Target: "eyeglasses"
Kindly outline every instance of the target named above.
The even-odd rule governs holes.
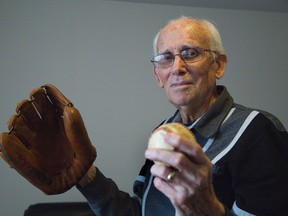
[[[177,55],[187,64],[196,62],[202,60],[204,57],[204,53],[206,52],[204,51],[217,53],[217,52],[212,50],[199,48],[200,47],[190,47],[192,48],[187,48],[182,50],[180,53],[174,54],[170,52],[163,53],[158,55],[154,57],[151,61],[156,68],[167,68],[173,65],[175,58]]]

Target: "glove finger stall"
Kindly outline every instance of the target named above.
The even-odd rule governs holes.
[[[21,115],[12,115],[9,120],[8,123],[9,134],[17,137],[25,147],[29,149],[34,143],[33,141],[36,135],[36,133],[23,118]]]
[[[78,157],[81,156],[85,158],[87,158],[87,156],[90,156],[93,161],[95,160],[97,154],[96,151],[95,147],[92,145],[90,140],[81,115],[77,109],[73,107],[67,106],[66,106],[64,110],[64,124],[67,136],[71,144],[74,149],[77,149]]]
[[[47,95],[47,96],[53,104],[57,112],[61,113],[61,115],[63,115],[64,107],[69,104],[72,104],[70,100],[65,97],[56,87],[50,84],[45,84],[42,88],[44,89]]]
[[[46,126],[43,123],[42,117],[38,110],[35,107],[32,100],[23,100],[19,103],[18,104],[16,109],[17,115],[21,116],[29,127],[36,131],[39,130]]]
[[[39,88],[34,90],[33,90],[30,95],[30,96],[32,99],[33,106],[34,106],[38,113],[41,117],[42,123],[46,125],[54,125],[57,120],[54,118],[59,118],[58,120],[61,120],[62,122],[62,116],[63,114],[58,112],[57,108],[53,105],[51,101],[48,97],[45,90],[43,88]],[[57,115],[54,114],[57,113]]]

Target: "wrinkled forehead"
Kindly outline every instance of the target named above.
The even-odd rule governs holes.
[[[207,28],[204,24],[196,20],[186,19],[182,20],[177,20],[170,23],[164,27],[161,31],[159,35],[157,46],[157,50],[160,51],[164,49],[175,48],[179,48],[182,46],[195,46],[205,48],[210,48],[209,45],[208,29]]]

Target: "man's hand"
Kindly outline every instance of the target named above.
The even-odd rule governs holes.
[[[151,174],[155,176],[154,183],[155,187],[166,195],[171,201],[179,215],[184,216],[202,216],[206,215],[217,216],[221,216],[225,215],[225,209],[221,202],[217,198],[214,192],[212,182],[212,165],[209,159],[202,150],[199,144],[194,140],[188,139],[175,134],[170,133],[165,136],[165,141],[175,149],[174,151],[157,149],[149,149],[145,151],[146,158],[155,161],[159,161],[169,166],[165,166],[156,164],[151,167]]]

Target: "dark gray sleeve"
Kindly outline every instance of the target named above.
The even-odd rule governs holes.
[[[117,186],[114,181],[110,179],[105,177],[97,167],[96,176],[94,180],[84,187],[77,186],[78,189],[83,195],[87,200],[89,205],[93,211],[97,216],[136,216],[141,215],[141,208],[139,203],[136,198],[131,197],[128,193],[119,190]]]

